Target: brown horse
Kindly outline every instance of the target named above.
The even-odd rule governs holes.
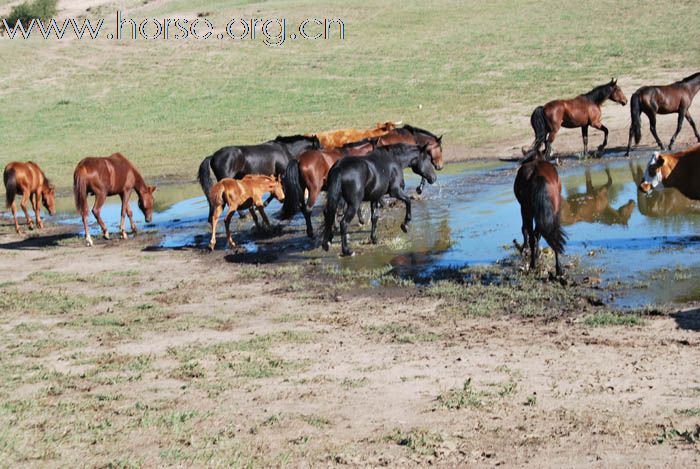
[[[88,194],[95,194],[95,201],[92,211],[103,232],[105,239],[109,239],[108,230],[100,215],[100,211],[108,196],[119,195],[122,203],[121,211],[120,234],[123,239],[127,238],[125,227],[125,215],[129,217],[132,233],[137,231],[129,201],[133,189],[138,194],[138,205],[145,217],[146,222],[150,223],[153,212],[153,195],[157,187],[147,185],[141,175],[126,157],[119,153],[115,153],[108,157],[91,157],[85,158],[79,162],[74,172],[74,185],[73,189],[76,207],[82,217],[85,233],[85,239],[88,246],[93,245],[88,223]]]
[[[523,149],[523,154],[528,155],[531,151],[539,152],[541,145],[545,144],[545,158],[550,160],[552,152],[552,145],[561,127],[570,128],[581,128],[584,148],[584,153],[588,153],[588,127],[590,126],[604,132],[604,142],[597,148],[600,153],[607,145],[609,131],[601,122],[601,106],[608,99],[626,106],[627,99],[615,80],[611,80],[609,83],[595,87],[594,89],[573,99],[551,101],[544,105],[536,108],[531,116],[531,124],[535,134],[535,141],[529,150]]]
[[[522,165],[519,169],[514,184],[515,195],[521,207],[523,244],[519,245],[514,239],[515,246],[522,252],[529,243],[530,251],[530,268],[534,270],[539,252],[539,241],[541,235],[555,252],[555,264],[557,277],[563,274],[558,256],[563,253],[566,242],[566,235],[560,225],[561,195],[561,181],[555,167],[550,163],[539,159]]]
[[[610,225],[618,224],[627,225],[635,207],[635,203],[632,199],[617,209],[611,207],[608,194],[613,183],[610,170],[606,167],[607,183],[598,187],[593,186],[591,173],[589,169],[585,170],[586,191],[582,193],[570,193],[566,198],[562,199],[561,220],[563,225],[571,225],[578,222],[599,223]]]
[[[348,144],[340,148],[317,150],[309,150],[301,154],[297,160],[292,160],[287,167],[283,181],[285,197],[284,203],[279,215],[279,219],[286,220],[292,218],[300,209],[305,217],[308,237],[314,239],[314,234],[311,219],[311,213],[320,193],[325,187],[328,174],[334,163],[345,156],[364,156],[376,148],[377,144],[377,139],[368,139]],[[305,203],[303,199],[305,190],[309,192]]]
[[[344,145],[365,139],[379,137],[394,129],[401,123],[386,122],[384,123],[378,123],[374,129],[362,129],[360,130],[351,128],[347,129],[340,129],[322,132],[314,134],[318,139],[323,148],[329,149],[342,147]]]
[[[686,214],[691,213],[700,213],[700,200],[692,200],[683,195],[678,189],[668,187],[661,191],[654,191],[650,194],[646,194],[638,191],[637,196],[637,202],[640,213],[647,217],[655,218]],[[642,182],[646,166],[642,167],[641,165],[630,162],[629,167],[632,174],[632,178],[637,186]]]
[[[27,208],[27,203],[31,200],[38,228],[44,227],[41,217],[41,204],[43,204],[52,216],[55,212],[55,190],[43,172],[37,164],[30,161],[25,163],[17,162],[11,162],[4,168],[4,183],[6,190],[6,207],[11,208],[17,234],[22,234],[17,219],[17,210],[15,200],[17,193],[22,195],[20,205],[25,215],[29,230],[33,230],[33,223]]]
[[[648,164],[642,179],[638,187],[641,192],[648,193],[655,189],[660,189],[664,187],[672,187],[677,189],[686,197],[693,200],[700,200],[700,144],[687,150],[675,153],[665,153],[655,152]]]
[[[226,233],[228,245],[232,248],[236,246],[231,236],[230,225],[231,220],[236,211],[248,209],[257,225],[258,221],[253,207],[257,207],[267,227],[271,226],[264,210],[263,194],[268,193],[281,202],[286,199],[279,179],[263,175],[248,175],[239,180],[230,178],[225,178],[216,183],[211,189],[209,196],[210,203],[213,208],[209,221],[212,231],[209,249],[213,251],[216,245],[216,226],[219,218],[225,206],[229,207],[225,220]]]
[[[670,85],[660,86],[645,86],[638,89],[633,95],[630,103],[631,118],[632,122],[629,133],[628,147],[625,155],[628,156],[632,145],[632,139],[634,138],[635,144],[639,144],[641,137],[641,112],[645,113],[649,119],[651,132],[660,148],[664,151],[664,147],[658,136],[656,129],[656,114],[678,114],[677,128],[669,143],[668,150],[672,150],[674,142],[681,130],[684,118],[688,120],[699,143],[700,137],[694,121],[689,112],[693,99],[700,89],[700,71]]]

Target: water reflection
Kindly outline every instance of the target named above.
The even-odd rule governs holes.
[[[691,200],[686,197],[675,188],[665,188],[662,190],[656,190],[647,195],[637,190],[637,198],[639,210],[644,216],[657,218],[662,217],[675,216],[696,213],[700,213],[700,201]],[[635,185],[638,186],[643,177],[645,166],[638,162],[636,163],[629,162],[629,168]]]
[[[635,208],[635,202],[631,199],[623,205],[616,209],[610,206],[610,190],[614,184],[610,170],[607,166],[605,172],[608,181],[600,187],[594,187],[590,169],[585,169],[585,192],[577,192],[569,193],[566,198],[562,200],[561,219],[563,225],[571,225],[579,222],[600,223],[607,225],[613,225],[617,224],[626,226]]]

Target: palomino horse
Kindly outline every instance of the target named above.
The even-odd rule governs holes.
[[[27,208],[27,203],[31,200],[38,228],[44,227],[41,217],[41,204],[43,204],[52,216],[55,211],[55,190],[38,165],[30,161],[25,163],[17,162],[11,162],[4,168],[4,183],[6,190],[6,207],[11,208],[17,234],[22,234],[17,219],[17,210],[15,198],[18,193],[22,195],[20,205],[25,215],[29,230],[33,230],[33,223]]]
[[[638,189],[645,193],[649,193],[653,190],[665,187],[672,187],[677,189],[689,199],[700,200],[700,144],[687,150],[675,153],[663,153],[655,152],[648,164]]]
[[[76,207],[82,218],[85,232],[85,239],[88,246],[93,245],[88,222],[88,194],[95,194],[95,201],[92,211],[103,232],[105,239],[109,239],[108,230],[100,215],[100,211],[108,196],[119,195],[122,203],[121,211],[120,232],[122,239],[127,239],[125,228],[125,215],[129,217],[132,233],[137,232],[129,202],[132,190],[135,190],[138,196],[138,205],[148,224],[152,220],[153,208],[153,194],[156,190],[156,186],[148,186],[140,174],[128,159],[118,152],[108,157],[91,157],[85,158],[79,162],[74,172],[74,185],[73,189]]]
[[[607,145],[609,131],[601,122],[601,105],[608,99],[626,106],[627,99],[615,80],[611,80],[609,83],[595,87],[594,89],[573,99],[551,101],[544,105],[536,108],[531,116],[531,124],[535,134],[535,140],[530,150],[522,149],[525,155],[532,151],[539,152],[541,145],[545,144],[545,158],[550,160],[552,152],[552,145],[561,127],[570,128],[581,128],[584,148],[584,153],[588,153],[588,127],[590,126],[604,132],[604,142],[597,148],[600,153]]]
[[[210,174],[212,170],[217,180],[228,178],[240,179],[249,174],[259,174],[273,176],[279,176],[283,175],[289,162],[297,158],[303,152],[313,149],[320,149],[319,140],[315,137],[296,135],[285,137],[279,136],[275,139],[258,145],[232,146],[222,148],[203,160],[199,168],[198,179],[205,195],[209,195],[213,182]],[[210,207],[210,213],[214,210]],[[271,196],[266,203],[270,202]]]
[[[377,123],[376,128],[372,129],[341,129],[322,132],[314,134],[319,140],[322,146],[327,149],[341,147],[347,144],[370,138],[379,137],[396,128],[400,123],[387,122],[383,123]]]
[[[530,251],[530,268],[534,270],[539,252],[539,241],[541,235],[555,252],[555,266],[557,276],[561,276],[562,272],[559,257],[564,251],[566,240],[566,235],[560,225],[560,212],[562,203],[561,190],[561,181],[555,168],[551,163],[537,159],[521,166],[518,171],[514,185],[515,195],[521,207],[523,244],[519,245],[514,239],[514,244],[522,252],[529,243]]]
[[[225,220],[226,235],[228,244],[232,249],[236,245],[231,236],[230,225],[231,219],[235,211],[249,209],[257,226],[258,220],[252,207],[257,207],[267,227],[271,226],[264,210],[263,194],[269,193],[280,202],[284,201],[285,197],[280,180],[269,176],[259,175],[247,175],[240,180],[225,178],[215,184],[210,191],[209,198],[213,211],[210,215],[209,220],[212,230],[211,240],[208,248],[213,251],[216,245],[216,226],[219,218],[225,206],[229,207]]]
[[[585,177],[586,189],[584,193],[571,192],[566,198],[562,199],[561,216],[562,225],[571,225],[578,222],[597,223],[608,225],[620,224],[626,226],[635,208],[635,203],[632,199],[617,209],[610,206],[609,193],[613,183],[609,168],[605,168],[607,182],[603,185],[596,188],[593,184],[590,169],[585,169]]]
[[[694,97],[700,89],[700,71],[670,85],[660,86],[645,86],[638,89],[633,95],[630,102],[631,120],[632,122],[629,133],[628,147],[625,155],[628,156],[632,145],[632,139],[634,138],[635,144],[639,144],[641,137],[641,112],[645,113],[649,119],[651,132],[660,148],[664,151],[664,147],[658,136],[656,129],[656,114],[678,114],[677,128],[669,143],[668,150],[671,150],[677,136],[681,130],[684,118],[688,120],[699,143],[700,135],[692,118],[689,111]]]
[[[376,139],[367,139],[357,142],[351,143],[339,148],[319,150],[310,150],[304,153],[295,161],[291,161],[286,170],[283,182],[285,197],[284,203],[279,215],[279,219],[286,220],[292,218],[300,209],[305,217],[308,237],[314,239],[314,234],[311,219],[311,212],[321,191],[325,189],[328,172],[335,162],[345,156],[364,156],[376,148]],[[309,192],[305,203],[303,199],[305,190]]]
[[[348,224],[352,220],[363,201],[369,201],[371,205],[371,219],[372,223],[370,239],[372,243],[377,244],[376,230],[378,218],[379,202],[386,193],[404,202],[406,207],[405,219],[400,228],[406,233],[411,219],[411,200],[404,190],[403,168],[410,167],[418,175],[427,179],[432,185],[437,178],[426,145],[420,146],[399,144],[378,148],[364,157],[343,158],[334,165],[328,175],[327,187],[327,201],[324,213],[324,226],[323,249],[328,250],[333,237],[333,226],[335,222],[337,208],[341,200],[345,202],[346,208],[340,223],[342,254],[348,256],[354,253],[349,249],[347,237]]]

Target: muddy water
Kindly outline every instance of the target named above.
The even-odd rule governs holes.
[[[570,238],[565,263],[575,259],[595,271],[602,284],[611,289],[611,302],[623,306],[700,299],[700,286],[695,280],[700,272],[700,203],[690,201],[674,190],[669,189],[647,196],[637,193],[636,186],[647,160],[643,159],[596,160],[582,165],[567,163],[560,170],[566,199],[562,211],[562,219]],[[427,189],[422,199],[413,202],[413,222],[408,235],[397,229],[404,211],[402,207],[383,210],[379,225],[380,245],[368,245],[369,227],[353,223],[351,241],[358,255],[352,258],[338,258],[339,245],[334,243],[330,253],[320,250],[317,243],[306,238],[301,215],[272,234],[262,234],[253,229],[250,218],[235,221],[234,234],[240,248],[225,257],[230,262],[261,262],[316,258],[347,268],[380,268],[390,265],[403,274],[427,273],[436,268],[493,263],[513,253],[513,238],[521,240],[519,207],[511,191],[516,166],[511,163],[479,162],[451,165],[439,174],[439,182]],[[145,225],[136,203],[131,202],[141,229],[155,230],[163,235],[160,244],[152,249],[204,248],[208,242],[207,205],[197,184],[160,187],[156,195],[157,205],[152,224]],[[80,225],[69,198],[58,200],[59,218],[62,223]],[[116,198],[104,207],[103,216],[111,231],[118,230],[119,206]],[[407,174],[407,187],[414,189],[419,179]],[[275,200],[267,209],[268,215],[274,215],[280,207]],[[319,229],[321,204],[315,211],[314,225]],[[219,248],[224,249],[224,238],[220,235]]]

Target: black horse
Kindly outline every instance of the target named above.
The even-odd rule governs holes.
[[[258,145],[238,146],[230,146],[222,148],[203,160],[199,167],[198,180],[208,200],[213,182],[211,176],[212,170],[217,181],[227,177],[236,179],[240,179],[249,174],[257,174],[273,176],[280,176],[284,174],[289,161],[295,159],[302,153],[308,150],[321,148],[318,138],[314,136],[293,135],[295,136],[279,136],[275,139]]]
[[[363,201],[369,201],[371,206],[371,242],[377,244],[376,230],[379,206],[382,197],[387,194],[404,202],[406,207],[406,213],[401,228],[406,233],[411,219],[411,200],[404,190],[403,169],[410,166],[413,172],[424,178],[432,185],[437,179],[432,161],[426,145],[419,146],[404,144],[396,144],[378,148],[364,157],[345,157],[334,164],[329,173],[327,184],[327,201],[324,213],[324,224],[323,249],[328,250],[333,237],[333,227],[339,203],[344,200],[346,207],[340,225],[342,248],[342,254],[348,256],[354,254],[348,247],[347,237],[348,223],[353,219]]]

